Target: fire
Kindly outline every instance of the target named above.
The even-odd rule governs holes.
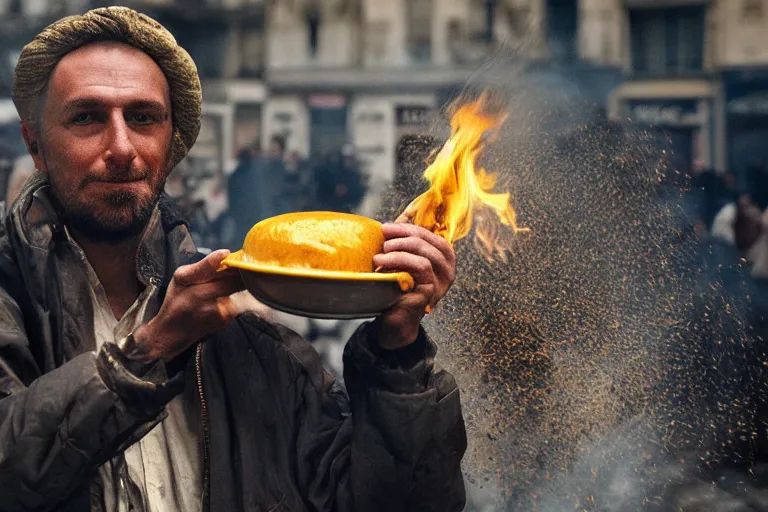
[[[508,116],[502,112],[489,112],[489,95],[483,94],[476,101],[458,106],[451,117],[451,135],[424,173],[424,178],[430,183],[430,188],[411,203],[402,215],[412,223],[426,228],[444,238],[452,244],[470,233],[475,215],[478,221],[475,233],[475,244],[492,260],[495,254],[504,260],[506,248],[499,233],[500,225],[508,226],[514,233],[528,230],[517,225],[517,215],[510,203],[510,193],[492,193],[497,181],[497,175],[477,167],[477,160],[489,140],[497,134]]]

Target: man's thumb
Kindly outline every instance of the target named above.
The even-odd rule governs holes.
[[[221,249],[211,253],[202,260],[196,263],[179,267],[174,274],[174,278],[180,285],[187,286],[204,283],[214,279],[222,261],[230,254],[230,250]]]

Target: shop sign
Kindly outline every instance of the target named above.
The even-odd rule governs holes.
[[[432,111],[431,107],[419,106],[398,106],[396,109],[396,116],[397,124],[401,126],[414,126],[426,124],[429,120],[430,115]]]
[[[684,101],[669,101],[647,102],[634,101],[629,103],[630,117],[634,122],[642,124],[663,125],[677,125],[682,123],[687,116],[696,114],[696,100],[686,100]]]
[[[320,93],[309,95],[308,100],[309,107],[323,109],[340,109],[345,107],[347,103],[346,97],[341,94],[325,94]]]
[[[728,113],[739,115],[768,115],[768,92],[761,91],[761,92],[756,93],[728,101],[727,107]]]
[[[358,146],[355,148],[358,155],[380,156],[386,154],[386,148],[380,144],[369,146]]]
[[[356,124],[371,124],[380,125],[385,122],[385,115],[381,111],[369,110],[359,112],[355,117],[354,120]]]

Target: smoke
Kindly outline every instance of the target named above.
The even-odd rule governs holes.
[[[760,341],[750,329],[750,283],[731,248],[703,244],[694,234],[684,203],[687,179],[683,170],[671,168],[666,140],[632,125],[608,123],[571,83],[553,73],[541,79],[498,62],[478,75],[465,91],[468,97],[488,87],[503,97],[510,116],[500,138],[481,161],[486,169],[500,174],[500,189],[511,190],[520,225],[532,230],[513,239],[507,261],[488,262],[477,253],[468,238],[457,243],[458,277],[451,291],[425,323],[441,347],[438,361],[458,377],[470,442],[464,463],[471,496],[484,496],[489,510],[586,510],[627,511],[645,509],[678,510],[692,488],[704,484],[714,498],[713,480],[751,478],[746,471],[719,468],[750,465],[757,444],[756,391],[764,370]],[[436,142],[424,137],[403,146],[402,162],[380,218],[390,219],[417,194],[422,162]],[[716,510],[750,510],[752,493],[724,491],[716,496],[741,507]]]

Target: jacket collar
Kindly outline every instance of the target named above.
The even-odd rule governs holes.
[[[142,235],[137,252],[136,269],[138,277],[145,285],[154,280],[161,281],[170,275],[184,257],[197,252],[194,243],[187,227],[167,202],[167,198],[163,196]],[[70,240],[53,200],[50,184],[45,174],[37,171],[28,181],[9,213],[10,223],[18,234],[20,242],[35,252],[52,253],[62,243],[70,244]]]

